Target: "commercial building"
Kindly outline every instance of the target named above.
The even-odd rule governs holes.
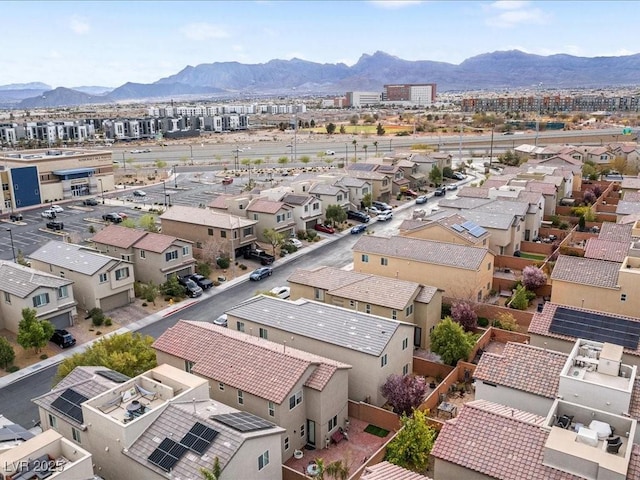
[[[436,84],[431,83],[429,84],[392,84],[384,85],[384,89],[382,95],[382,101],[390,103],[407,103],[418,106],[428,106],[435,102],[436,94]]]

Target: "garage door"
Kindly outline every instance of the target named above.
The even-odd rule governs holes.
[[[66,312],[66,313],[55,316],[47,319],[49,321],[54,325],[56,329],[64,329],[71,326],[71,317],[70,312]]]
[[[182,277],[187,275],[191,275],[193,272],[190,266],[177,271],[170,273],[172,274],[167,275],[167,278],[175,274],[177,278],[178,277]]]
[[[128,290],[120,293],[112,295],[108,297],[103,298],[100,302],[101,308],[104,312],[129,304]]]

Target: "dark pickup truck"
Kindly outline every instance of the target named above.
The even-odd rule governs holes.
[[[275,257],[266,253],[265,251],[258,249],[249,249],[244,252],[244,259],[250,259],[259,260],[262,265],[271,265],[275,261]]]

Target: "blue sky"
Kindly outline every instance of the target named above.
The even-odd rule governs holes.
[[[515,49],[542,55],[564,53],[586,57],[636,54],[640,47],[637,41],[637,2],[473,1],[292,1],[187,2],[156,1],[46,2],[0,2],[4,47],[0,57],[0,85],[41,81],[54,87],[95,85],[115,87],[127,82],[150,83],[179,71],[188,65],[229,61],[254,64],[276,59],[298,58],[321,63],[356,63],[362,54],[372,54],[379,50],[409,60],[433,60],[457,64],[472,56],[493,51]]]

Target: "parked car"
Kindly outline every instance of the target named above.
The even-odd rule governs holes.
[[[380,213],[377,217],[378,221],[387,221],[392,219],[393,218],[393,214],[391,211],[387,211],[387,212]]]
[[[363,212],[359,211],[350,210],[348,211],[347,212],[347,218],[349,219],[353,219],[366,223],[370,221],[370,216],[367,214]]]
[[[50,340],[52,342],[62,348],[66,348],[74,346],[76,344],[76,340],[67,330],[63,329],[56,329]]]
[[[86,206],[97,206],[99,203],[97,199],[93,198],[91,198],[83,200],[82,204]]]
[[[50,210],[52,210],[56,212],[56,213],[60,213],[64,211],[64,208],[58,205],[55,204],[50,206]]]
[[[454,178],[458,180],[462,180],[466,179],[466,177],[463,173],[459,172],[454,172],[453,177]]]
[[[222,183],[224,185],[229,185],[233,183],[233,178],[228,176],[223,178]]]
[[[131,150],[130,153],[133,154],[137,154],[142,153],[142,150],[134,149],[136,150]]]
[[[446,192],[446,187],[440,187],[436,189],[434,193],[434,196],[445,196]]]
[[[46,227],[51,230],[60,231],[64,229],[64,225],[63,222],[58,221],[54,220],[50,220],[52,221],[47,222]]]
[[[447,190],[449,191],[453,191],[458,189],[458,185],[456,184],[451,184],[447,186]]]
[[[335,229],[329,225],[325,224],[321,224],[319,223],[314,225],[314,229],[321,232],[330,234],[334,234],[335,233]]]
[[[287,243],[289,243],[299,249],[303,247],[303,245],[301,241],[296,238],[289,238],[287,241]]]
[[[371,207],[369,207],[368,212],[376,216],[382,213],[391,212],[391,210],[390,208],[386,209],[381,209],[377,207],[373,206]]]
[[[406,196],[415,197],[419,196],[418,195],[418,193],[411,189],[407,188],[403,189],[402,188],[400,193]]]
[[[41,214],[42,217],[44,218],[51,219],[55,219],[56,217],[57,216],[55,211],[50,209],[45,209]]]
[[[366,231],[367,226],[364,224],[360,224],[352,227],[350,231],[351,234],[358,234],[363,232]]]
[[[185,276],[183,277],[178,277],[178,281],[185,289],[188,296],[192,298],[198,297],[203,294],[203,289],[196,284],[189,276]]]
[[[205,291],[213,287],[213,282],[208,278],[202,275],[198,274],[193,274],[189,277],[201,288]]]
[[[278,287],[275,287],[269,291],[273,294],[277,297],[283,299],[289,299],[290,297],[290,287],[282,286]]]
[[[391,210],[392,208],[390,205],[384,202],[377,201],[373,201],[372,204],[372,206],[377,208],[382,211]]]
[[[335,152],[331,150],[326,150],[325,154],[328,155],[335,155]]]
[[[10,218],[10,221],[15,222],[22,221],[23,219],[23,215],[19,213],[17,214],[11,214],[9,218]]]
[[[121,216],[117,213],[113,212],[102,215],[102,220],[107,221],[115,223],[121,223],[123,220]]]
[[[427,195],[422,195],[417,197],[415,203],[418,204],[423,204],[427,203],[428,199]]]
[[[222,314],[213,321],[214,324],[219,326],[226,327],[228,326],[228,318],[227,314]]]
[[[269,267],[262,267],[253,271],[250,275],[250,280],[254,281],[258,281],[264,278],[272,275],[272,269]]]
[[[134,190],[133,192],[133,196],[138,197],[146,197],[146,192],[145,192],[141,190]]]

